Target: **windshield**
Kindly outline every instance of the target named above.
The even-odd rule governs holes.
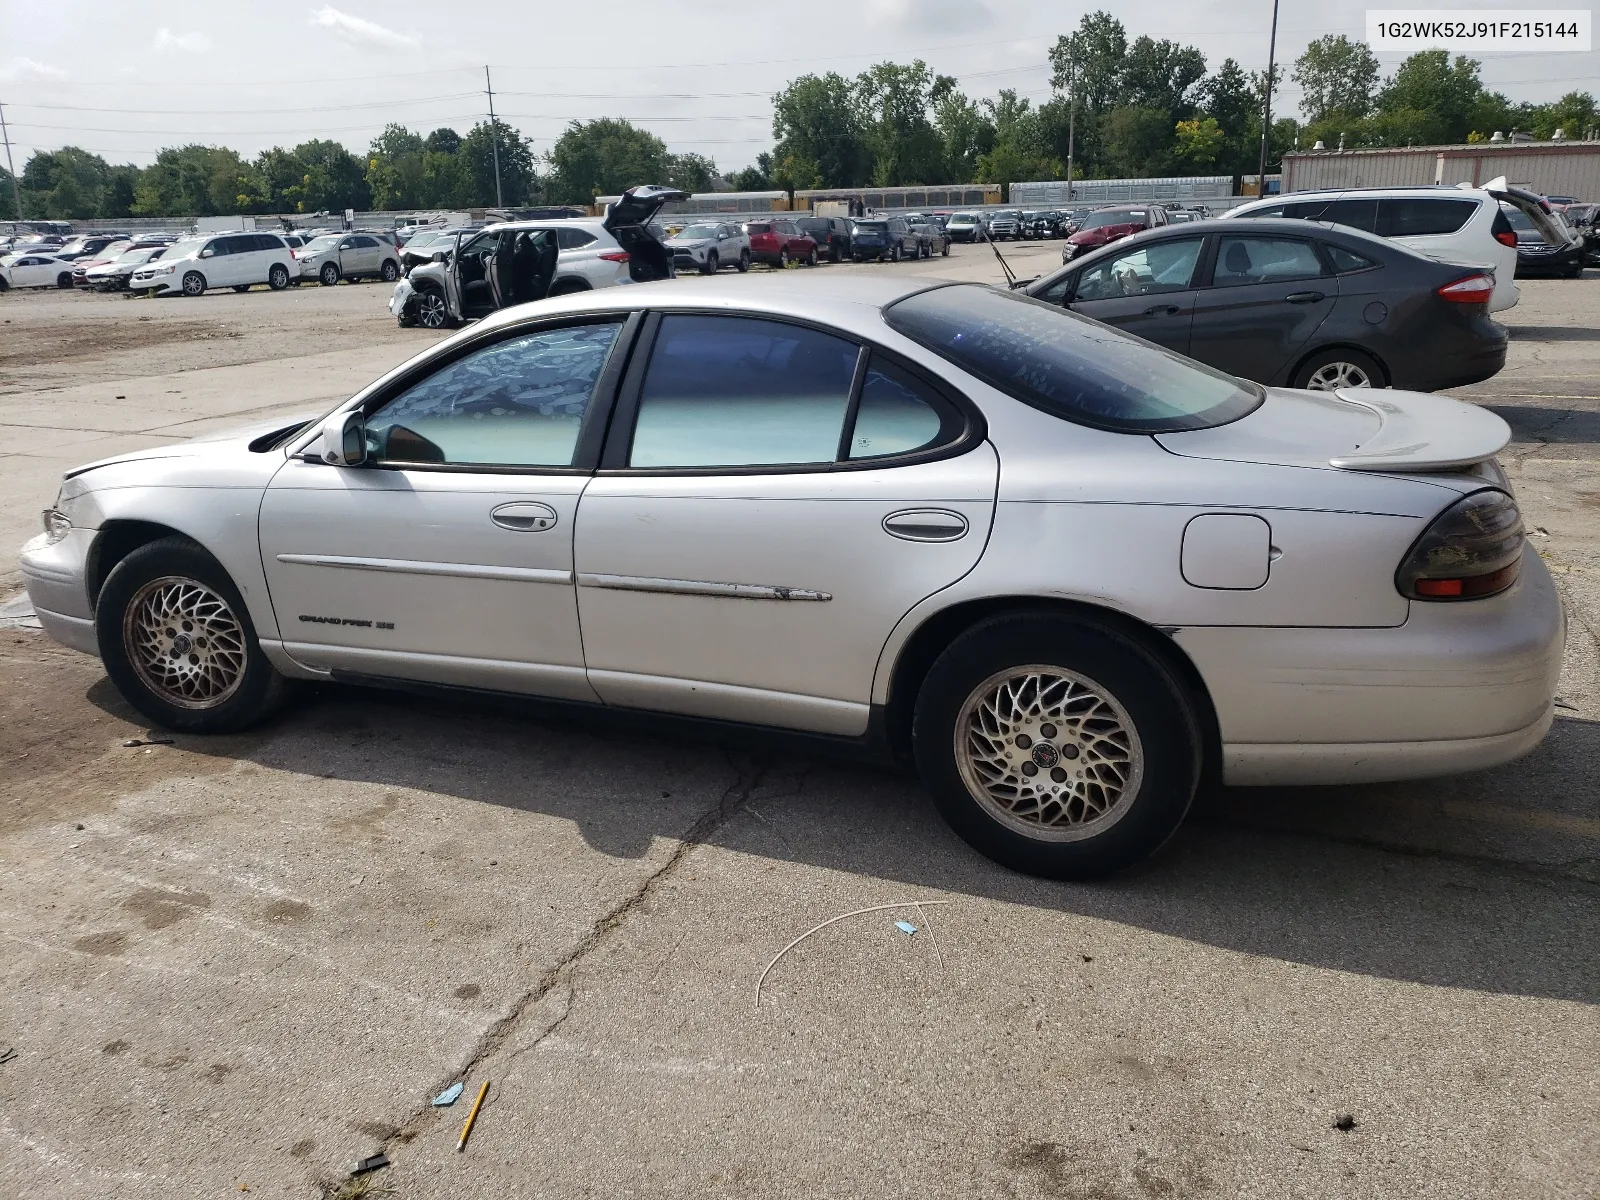
[[[978,218],[975,214],[967,213],[958,213],[950,218],[950,224],[973,224],[977,222]]]
[[[980,285],[943,286],[907,297],[885,309],[885,320],[892,328],[1026,404],[1082,424],[1119,431],[1153,433],[1207,428],[1233,421],[1258,407],[1264,396],[1262,389],[1128,334],[1047,303]]]
[[[160,248],[152,247],[145,248],[131,249],[118,256],[116,262],[126,264],[138,264],[149,260],[152,255]]]
[[[306,243],[305,249],[318,251],[331,249],[338,245],[341,235],[325,235],[317,237]]]
[[[208,238],[186,238],[175,243],[169,247],[165,257],[176,259],[195,254],[208,242]]]
[[[683,229],[676,237],[683,239],[708,239],[717,237],[717,226],[712,224],[696,224]]]
[[[1083,229],[1089,229],[1111,225],[1126,224],[1143,224],[1146,219],[1146,210],[1115,210],[1091,213],[1081,223]]]

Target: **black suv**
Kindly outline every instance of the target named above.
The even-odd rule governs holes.
[[[796,221],[797,227],[816,242],[818,254],[836,263],[852,258],[852,227],[850,221],[839,217],[804,217]]]
[[[852,258],[858,262],[870,259],[896,261],[906,258],[920,258],[920,241],[902,217],[860,219],[854,222],[851,237]]]

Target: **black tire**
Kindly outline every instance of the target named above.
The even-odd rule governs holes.
[[[339,266],[331,261],[323,264],[318,273],[319,282],[324,286],[332,286],[338,283],[341,274]]]
[[[63,272],[58,274],[56,282],[59,289],[67,290],[73,288],[73,280],[71,272]]]
[[[737,271],[740,273],[745,273],[749,271],[751,260],[749,250],[742,250],[737,263]]]
[[[209,286],[204,276],[200,272],[192,271],[184,274],[181,281],[181,289],[185,296],[195,297],[203,295]]]
[[[170,536],[137,548],[113,568],[100,592],[96,608],[97,644],[108,675],[129,703],[150,720],[166,728],[189,733],[225,733],[242,729],[261,719],[281,702],[288,684],[262,653],[247,608],[224,568],[198,544],[182,536]],[[223,629],[229,653],[211,653],[205,662],[233,664],[217,673],[233,682],[225,689],[181,703],[170,698],[178,690],[160,688],[146,663],[150,658],[133,644],[143,597],[156,595],[168,579],[181,595],[208,594],[226,618],[210,626],[169,614],[165,640],[172,641],[172,651],[155,656],[157,663],[183,662],[182,648],[204,651],[207,642],[199,633]],[[189,654],[190,663],[199,666],[199,654]],[[189,674],[190,682],[204,672],[197,670]],[[225,644],[213,635],[212,646]]]
[[[900,243],[896,242],[892,250],[891,257],[891,261],[895,263],[901,262],[903,258],[903,249]]]
[[[948,239],[943,242],[941,252],[941,257],[948,257],[950,250],[950,243]]]
[[[816,249],[813,247],[807,254],[804,262],[807,267],[816,267],[818,264],[818,257]]]
[[[830,246],[830,261],[835,264],[843,262],[848,255],[836,242]]]
[[[582,280],[570,278],[554,285],[548,294],[552,297],[570,295],[591,290]]]
[[[716,252],[712,251],[707,256],[706,260],[699,269],[702,275],[712,275],[718,272],[719,266],[719,261]]]
[[[1154,853],[1180,825],[1195,796],[1202,768],[1202,730],[1187,692],[1159,658],[1134,637],[1092,617],[1034,612],[991,617],[957,638],[934,663],[916,699],[912,744],[918,771],[936,806],[958,835],[983,854],[1018,872],[1054,879],[1091,879],[1109,875]],[[1062,791],[1062,804],[1042,796],[1034,812],[1002,818],[1000,801],[978,796],[977,767],[964,772],[957,736],[965,728],[963,712],[1013,671],[1021,677],[1038,667],[1072,673],[1104,694],[1093,706],[1104,718],[1090,735],[1075,738],[1069,730],[1045,725],[1053,714],[1034,715],[1038,740],[979,738],[976,744],[1022,760],[1016,772],[998,783],[1002,793],[1014,779],[1017,803],[1026,788],[1077,789],[1089,795],[1099,779],[1131,783],[1131,791],[1100,788],[1101,799],[1112,794],[1103,815],[1090,821],[1079,792]],[[1140,765],[1118,774],[1090,757],[1100,747],[1112,747]],[[1112,727],[1125,721],[1134,736],[1117,735]],[[1051,824],[1039,817],[1070,818],[1075,805],[1079,817]]]
[[[446,299],[444,293],[436,287],[420,288],[413,304],[417,324],[427,329],[442,329],[451,328],[454,322],[449,313]]]
[[[232,289],[237,293],[247,293],[250,289],[250,285],[246,284],[247,285],[233,285]]]
[[[1311,354],[1295,372],[1292,386],[1300,389],[1327,390],[1340,386],[1381,388],[1387,386],[1388,380],[1381,366],[1370,356],[1358,350],[1345,347],[1335,347]],[[1350,379],[1350,382],[1340,382],[1341,377]]]
[[[790,263],[790,255],[786,246],[780,249],[778,263],[777,265],[779,269],[786,269]]]
[[[399,275],[399,267],[395,260],[391,259],[385,259],[380,270],[380,275],[383,281],[387,283],[391,283],[397,280]]]
[[[289,286],[290,280],[288,269],[282,263],[271,265],[268,272],[267,283],[270,289],[274,291],[283,290]]]

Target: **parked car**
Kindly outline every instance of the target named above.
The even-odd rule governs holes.
[[[870,260],[898,262],[905,258],[916,258],[921,256],[920,242],[916,234],[901,217],[871,218],[856,220],[852,228],[852,259],[857,262]]]
[[[415,267],[430,261],[435,250],[446,250],[454,246],[458,234],[476,232],[482,226],[442,227],[433,226],[415,231],[398,252],[404,274]]]
[[[1503,200],[1501,207],[1517,238],[1517,276],[1557,275],[1576,279],[1583,270],[1587,256],[1584,237],[1570,228],[1559,213],[1541,211],[1537,208],[1527,209]]]
[[[645,228],[663,204],[688,198],[683,191],[650,185],[627,190],[602,218],[570,219],[501,223],[472,234],[460,233],[451,245],[432,244],[430,261],[412,269],[396,286],[388,307],[401,326],[418,325],[435,330],[486,316],[499,309],[553,296],[670,278],[674,272],[668,250]]]
[[[1132,333],[1225,372],[1264,384],[1326,390],[1368,387],[1432,391],[1479,382],[1503,369],[1507,332],[1487,315],[1494,284],[1491,268],[1444,264],[1396,243],[1337,226],[1313,225],[1282,218],[1239,223],[1215,220],[1167,227],[1119,241],[1027,286],[1026,293]]]
[[[852,258],[851,221],[841,217],[803,217],[796,220],[797,227],[816,242],[819,254],[836,263]]]
[[[1517,236],[1500,205],[1501,199],[1522,204],[1499,179],[1482,188],[1430,186],[1331,190],[1278,196],[1241,205],[1224,215],[1224,219],[1286,217],[1336,223],[1398,241],[1419,253],[1451,262],[1464,261],[1494,265],[1497,283],[1489,311],[1500,312],[1517,304],[1518,290],[1515,284]]]
[[[92,267],[99,267],[111,262],[124,253],[134,247],[135,243],[130,240],[120,240],[106,245],[94,253],[81,256],[73,261],[73,283],[77,286],[87,286],[87,272]]]
[[[50,287],[69,288],[73,286],[71,261],[36,252],[0,256],[0,291],[29,287]]]
[[[1062,214],[1055,210],[1026,211],[1022,215],[1021,228],[1023,239],[1040,240],[1063,236],[1061,231]]]
[[[952,242],[973,242],[987,240],[987,230],[981,214],[974,212],[958,212],[951,215],[946,226],[946,231]]]
[[[376,235],[363,233],[320,235],[294,251],[300,279],[314,279],[324,286],[333,286],[343,278],[355,283],[361,279],[379,278],[386,282],[394,282],[401,275],[401,262],[392,242],[380,241]]]
[[[139,266],[129,281],[129,290],[157,295],[177,293],[193,297],[217,287],[232,287],[241,293],[258,283],[265,283],[273,290],[283,290],[298,274],[298,264],[281,238],[273,233],[234,233],[202,235],[172,245],[159,261]]]
[[[1574,204],[1567,207],[1562,214],[1569,224],[1584,240],[1586,266],[1600,266],[1600,204]]]
[[[1019,240],[1022,236],[1022,215],[1020,210],[1002,210],[985,215],[989,239],[994,241],[1009,240]]]
[[[1168,223],[1189,223],[1202,219],[1199,214],[1186,210],[1167,210]]]
[[[665,239],[664,244],[672,256],[675,270],[693,270],[703,274],[714,274],[723,266],[735,267],[741,273],[748,270],[752,260],[749,238],[738,225],[721,222],[698,222]]]
[[[113,260],[102,263],[88,270],[84,281],[87,286],[100,291],[124,291],[128,289],[132,276],[139,268],[164,256],[168,247],[164,244],[130,248]]]
[[[1087,214],[1078,224],[1078,229],[1069,235],[1062,249],[1062,263],[1068,263],[1078,256],[1144,230],[1159,228],[1168,223],[1164,209],[1158,205],[1123,205],[1105,207]]]
[[[919,257],[930,258],[936,255],[948,257],[950,241],[943,229],[935,223],[925,222],[910,223],[909,228],[917,240]]]
[[[1063,235],[1068,237],[1081,229],[1085,220],[1095,211],[1088,208],[1078,208],[1064,213],[1063,228]]]
[[[746,222],[743,228],[748,238],[753,260],[777,267],[787,267],[792,260],[814,266],[817,262],[817,243],[791,219],[774,219]]]
[[[102,234],[75,237],[61,245],[53,252],[55,257],[71,261],[95,255],[105,247],[119,240],[127,240],[121,235]]]
[[[796,730],[912,764],[947,821],[974,847],[1017,870],[1070,879],[1105,875],[1154,851],[1184,819],[1203,777],[1229,784],[1352,784],[1483,769],[1530,752],[1551,728],[1566,625],[1560,600],[1494,457],[1511,439],[1503,419],[1479,406],[1402,391],[1311,394],[1250,384],[1061,308],[979,284],[811,272],[774,290],[725,279],[582,294],[506,312],[436,346],[309,424],[296,421],[124,454],[70,472],[19,566],[39,623],[54,640],[99,657],[114,686],[149,721],[194,737],[242,730],[288,698],[288,679],[463,688],[686,716]]]

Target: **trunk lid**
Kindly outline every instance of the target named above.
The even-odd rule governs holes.
[[[1463,470],[1493,457],[1510,442],[1511,430],[1504,420],[1490,411],[1439,395],[1383,389],[1344,389],[1331,393],[1271,387],[1262,405],[1241,420],[1210,429],[1155,435],[1158,442],[1171,452],[1189,457],[1349,470],[1408,473]]]

